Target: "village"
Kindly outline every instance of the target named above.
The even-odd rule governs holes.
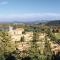
[[[19,49],[20,51],[27,50],[31,47],[31,43],[33,40],[35,38],[36,41],[37,47],[41,54],[43,54],[44,53],[44,49],[45,49],[45,42],[46,42],[46,38],[50,46],[51,50],[52,53],[54,51],[56,54],[58,51],[60,51],[60,48],[59,48],[60,47],[59,44],[55,43],[53,41],[51,41],[51,38],[47,36],[47,33],[44,32],[41,32],[41,31],[40,32],[35,32],[35,34],[36,36],[34,37],[34,31],[24,31],[24,28],[17,28],[17,29],[13,30],[13,27],[10,27],[9,31],[10,30],[9,33],[10,34],[13,42],[13,43],[16,43],[16,48]],[[22,42],[21,42],[22,39]],[[34,37],[34,38],[33,38]]]
[[[51,56],[53,54],[54,51],[54,54],[57,54],[60,51],[60,45],[59,44],[55,42],[56,39],[53,37],[53,34],[51,34],[53,31],[52,29],[49,29],[49,27],[48,28],[45,26],[45,28],[44,29],[42,29],[42,26],[38,26],[36,25],[36,27],[35,26],[30,26],[30,29],[29,26],[26,28],[26,25],[25,28],[24,27],[16,27],[15,28],[13,26],[9,26],[8,29],[7,29],[8,31],[7,32],[9,37],[10,36],[10,42],[9,43],[11,44],[8,46],[8,44],[6,42],[7,46],[4,47],[6,49],[4,49],[5,52],[8,53],[8,52],[12,52],[12,54],[17,57],[17,53],[19,55],[19,57],[26,57],[26,56],[30,56],[32,54],[32,55],[37,54],[41,56],[43,55],[43,56],[48,56],[48,55]],[[57,33],[54,33],[54,34],[57,34],[58,32]],[[5,28],[3,29],[5,31]],[[15,51],[15,54],[14,51]],[[39,57],[42,58],[42,57]],[[31,28],[31,27],[33,27]],[[9,46],[11,46],[9,47]],[[6,37],[5,37],[6,38]],[[33,57],[33,56],[32,56]],[[46,57],[45,57],[46,58]],[[50,59],[51,59],[51,58]]]

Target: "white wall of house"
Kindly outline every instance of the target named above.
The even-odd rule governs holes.
[[[23,35],[22,32],[25,30],[22,28],[18,28],[14,30],[9,30],[9,35],[11,35],[12,40],[15,41],[20,41],[20,40]]]

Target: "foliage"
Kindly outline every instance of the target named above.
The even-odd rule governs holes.
[[[20,42],[24,42],[24,36],[22,36]]]
[[[11,41],[11,37],[9,36],[8,31],[0,31],[0,53],[2,58],[4,54],[8,52],[8,53],[14,51],[15,47],[14,49],[14,44],[10,43],[13,41]]]

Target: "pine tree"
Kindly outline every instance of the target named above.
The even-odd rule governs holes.
[[[30,53],[29,53],[33,60],[38,60],[38,54],[39,56],[38,49],[37,43],[38,39],[37,37],[38,37],[37,33],[38,31],[36,27],[33,27],[33,39],[31,43]]]
[[[45,47],[44,51],[45,55],[47,58],[47,60],[51,60],[51,53],[52,55],[50,44],[48,39],[47,41],[47,36],[45,36]]]

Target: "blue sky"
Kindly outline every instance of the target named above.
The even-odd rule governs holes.
[[[60,0],[0,0],[0,22],[5,21],[29,21],[42,20],[55,20],[53,19],[58,20],[60,19]]]

